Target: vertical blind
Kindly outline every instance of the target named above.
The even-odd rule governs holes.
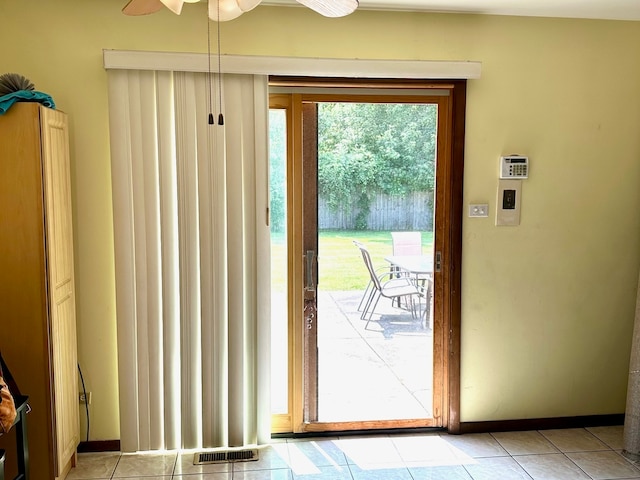
[[[160,71],[108,70],[115,250],[121,449],[127,451],[250,445],[268,441],[270,435],[269,366],[270,324],[268,194],[268,89],[266,76],[232,75]],[[209,103],[214,103],[214,118],[220,110],[224,112],[224,125],[208,125]],[[219,86],[222,93],[222,105],[217,104]]]

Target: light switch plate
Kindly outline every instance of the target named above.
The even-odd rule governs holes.
[[[496,212],[496,226],[518,226],[520,223],[520,212],[522,184],[522,180],[507,180],[501,179],[499,181],[497,201]]]
[[[488,217],[488,214],[489,208],[488,204],[470,204],[469,207],[469,217]]]

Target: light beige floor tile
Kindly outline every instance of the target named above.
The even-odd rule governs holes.
[[[337,439],[318,438],[320,439],[306,439],[301,441],[297,440],[287,443],[290,466],[294,473],[300,470],[307,469],[314,467],[347,465],[346,457],[344,453],[336,443]]]
[[[291,480],[292,478],[291,472],[287,469],[274,469],[270,470],[259,470],[249,471],[233,472],[233,480]],[[188,477],[182,480],[190,480]]]
[[[394,465],[379,464],[375,465],[364,466],[356,465],[351,465],[349,466],[353,480],[412,480],[409,470],[403,465]]]
[[[404,462],[421,462],[424,466],[451,465],[461,464],[459,463],[464,460],[455,455],[454,451],[446,441],[439,435],[427,435],[417,436],[411,435],[405,436],[391,437],[392,442]]]
[[[507,456],[508,454],[501,446],[494,437],[487,433],[480,434],[471,434],[457,435],[441,434],[441,436],[446,443],[448,443],[453,450],[455,455],[459,457],[469,457],[471,458]]]
[[[175,475],[175,474],[171,477],[162,477],[165,478],[169,478],[172,480],[232,480],[234,474],[230,471],[226,472],[222,472],[204,473],[181,475]],[[141,480],[140,477],[135,480]],[[148,480],[148,478],[144,478],[143,480]]]
[[[147,477],[148,476],[140,477],[119,477],[118,480],[139,480],[144,477],[144,480],[173,480],[173,478],[169,475],[164,475],[157,477],[159,476],[153,475],[155,476]],[[216,479],[210,479],[213,480],[218,480]],[[191,480],[193,479],[188,479]]]
[[[334,466],[324,466],[314,467],[310,469],[302,470],[292,470],[292,475],[294,480],[300,479],[315,480],[353,480],[348,465],[336,465]]]
[[[519,464],[511,457],[488,457],[475,459],[471,462],[464,464],[464,467],[474,480],[531,480],[531,478]]]
[[[540,431],[541,434],[557,447],[560,451],[565,452],[597,451],[602,450],[609,450],[609,447],[588,431],[582,428],[566,429],[544,430]]]
[[[77,480],[110,478],[114,471],[119,460],[120,456],[120,452],[109,452],[105,453],[79,453],[76,467],[72,468],[67,477],[70,480]]]
[[[616,450],[616,454],[617,453],[628,463],[634,466],[639,469],[640,469],[640,460],[636,459],[636,457],[631,458],[624,454],[624,451],[620,450]]]
[[[259,458],[257,461],[237,462],[232,463],[232,467],[235,479],[235,472],[259,470],[282,469],[289,469],[289,459],[287,443],[279,443],[258,448]]]
[[[557,453],[558,451],[550,442],[537,431],[519,431],[515,432],[500,432],[492,433],[492,435],[509,454],[514,455],[545,454],[550,453]]]
[[[613,479],[635,477],[640,476],[640,470],[629,463],[620,455],[613,451],[606,451],[604,452],[579,452],[567,453],[566,455],[583,470],[594,479]]]
[[[348,437],[337,439],[336,444],[345,454],[348,464],[364,465],[379,464],[388,464],[393,463],[398,464],[402,464],[402,459],[393,442],[389,437]]]
[[[232,472],[232,469],[230,463],[223,463],[199,465],[194,465],[194,456],[197,451],[191,451],[187,452],[182,452],[178,454],[178,457],[174,471],[174,475],[182,475],[204,473]]]
[[[172,476],[135,476],[131,477],[119,477],[118,480],[139,480],[142,478],[145,480],[173,480]],[[188,479],[191,480],[197,480],[195,479]],[[213,480],[218,480],[216,479],[210,479]]]
[[[137,454],[122,454],[114,473],[113,478],[120,478],[146,476],[157,476],[172,475],[176,463],[177,453],[141,453]]]
[[[584,473],[581,469],[564,455],[564,454],[527,455],[513,457],[534,480],[590,480],[590,477]]]
[[[471,480],[472,477],[469,474],[461,465],[441,466],[414,466],[408,463],[407,466],[413,480]]]
[[[618,426],[587,427],[587,430],[593,434],[604,443],[614,450],[623,450],[623,425]]]

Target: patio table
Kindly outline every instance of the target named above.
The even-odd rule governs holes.
[[[430,305],[430,300],[432,293],[432,284],[429,280],[433,274],[433,255],[391,255],[384,258],[390,265],[391,270],[395,272],[402,271],[406,272],[410,275],[418,288],[423,292],[421,295],[426,301],[423,324],[426,326],[428,321],[429,328],[433,328],[433,320],[431,314],[426,311]]]
[[[384,258],[388,262],[394,270],[402,270],[416,276],[418,278],[424,275],[433,273],[433,257],[430,255],[391,255]]]

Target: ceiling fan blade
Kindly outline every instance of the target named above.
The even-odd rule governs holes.
[[[208,14],[210,19],[214,21],[227,21],[232,20],[240,16],[241,14],[254,8],[262,1],[260,0],[208,0]]]
[[[160,0],[130,0],[127,4],[121,11],[126,15],[134,16],[141,15],[145,15],[154,13],[162,9],[163,5]]]
[[[184,0],[130,0],[122,10],[125,15],[145,15],[154,13],[161,10],[164,5],[174,13],[180,15]]]
[[[348,15],[354,12],[359,5],[358,0],[295,0],[303,5],[326,17],[340,17]]]
[[[162,3],[175,14],[180,15],[184,2],[184,0],[161,0]]]

